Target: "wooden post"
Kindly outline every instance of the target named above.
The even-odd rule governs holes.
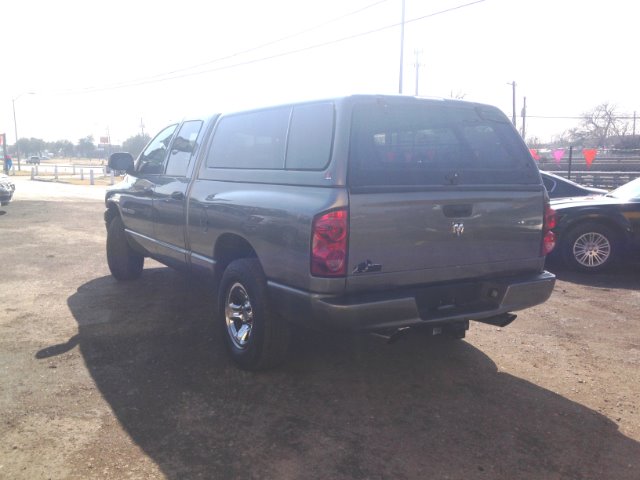
[[[90,169],[90,185],[94,185],[94,173],[93,169]]]
[[[569,152],[568,167],[568,173],[567,177],[570,181],[571,179],[572,159],[573,147],[574,146],[570,146]]]

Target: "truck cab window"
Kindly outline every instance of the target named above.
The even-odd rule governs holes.
[[[136,164],[136,171],[141,174],[161,174],[171,138],[177,126],[178,125],[174,124],[164,129],[152,140],[139,157]]]

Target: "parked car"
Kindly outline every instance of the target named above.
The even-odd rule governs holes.
[[[608,190],[581,185],[558,175],[545,171],[541,171],[542,180],[549,195],[552,199],[558,198],[586,196],[601,195],[606,194]]]
[[[604,195],[592,197],[560,199],[551,201],[551,207],[555,210],[557,223],[553,230],[557,235],[558,247],[553,254],[561,258],[568,267],[585,272],[599,272],[607,269],[622,261],[640,256],[640,177]]]
[[[27,160],[27,164],[40,164],[41,159],[37,156],[32,156]]]
[[[13,194],[15,190],[15,185],[7,175],[0,173],[0,205],[4,206],[9,203],[12,199]]]
[[[504,327],[515,319],[513,312],[545,302],[554,288],[555,276],[544,270],[545,255],[554,247],[554,235],[548,228],[551,215],[541,178],[526,146],[507,117],[495,107],[468,102],[419,99],[414,97],[363,95],[195,118],[166,127],[147,145],[136,161],[127,153],[112,154],[108,167],[128,172],[124,180],[106,193],[107,260],[111,272],[117,280],[133,280],[142,274],[144,257],[152,257],[168,265],[205,272],[217,279],[217,321],[231,358],[245,369],[260,369],[274,366],[284,358],[290,341],[290,324],[295,322],[314,328],[373,332],[393,338],[411,328],[463,338],[471,320]]]

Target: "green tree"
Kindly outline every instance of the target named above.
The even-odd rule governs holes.
[[[61,140],[57,142],[56,142],[58,146],[58,153],[68,157],[72,156],[74,151],[74,147],[73,143],[67,140]]]
[[[129,138],[124,141],[122,146],[124,151],[131,153],[134,158],[138,156],[142,151],[146,145],[150,140],[150,136],[146,134],[139,134]]]
[[[79,139],[77,144],[76,149],[77,154],[81,157],[91,158],[94,156],[96,148],[93,136],[89,134],[89,136]]]
[[[28,156],[29,154],[30,147],[30,143],[28,138],[19,138],[17,142],[17,151],[23,155],[24,156]]]
[[[24,156],[39,155],[46,149],[46,142],[40,138],[20,138],[17,143],[20,153],[24,155]]]
[[[68,157],[73,155],[74,151],[74,147],[71,141],[65,140],[59,140],[52,142],[47,142],[46,147],[50,152],[56,155],[60,155]]]

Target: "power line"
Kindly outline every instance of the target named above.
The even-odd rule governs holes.
[[[172,73],[160,74],[153,77],[145,79],[132,81],[103,87],[89,87],[81,90],[64,92],[59,94],[77,94],[90,93],[139,86],[153,83],[157,83],[226,70],[230,69],[262,62],[332,45],[346,41],[369,35],[400,26],[402,22],[391,24],[371,30],[308,46],[290,50],[267,56],[257,58],[219,67],[212,68],[194,72],[183,73],[178,75],[168,76]],[[404,21],[404,24],[409,24],[468,7],[477,4],[485,2],[487,0],[476,0],[470,2],[412,19]],[[237,53],[223,58],[217,59],[187,69],[177,70],[180,71],[189,70],[225,60],[241,54]],[[263,46],[248,49],[248,51],[253,51]],[[371,5],[372,6],[382,3],[382,1]],[[155,78],[163,75],[166,76],[163,78]]]
[[[380,0],[366,6],[339,16],[327,21],[306,29],[297,32],[259,45],[235,52],[225,56],[216,58],[205,62],[146,77],[116,83],[100,87],[86,87],[82,89],[65,91],[59,94],[85,93],[84,89],[90,92],[96,89],[105,89],[126,87],[129,83],[138,82],[149,82],[154,79],[163,80],[161,77],[178,74],[227,60],[256,51],[311,32],[317,30],[326,26],[362,12],[386,2],[390,0]]]

